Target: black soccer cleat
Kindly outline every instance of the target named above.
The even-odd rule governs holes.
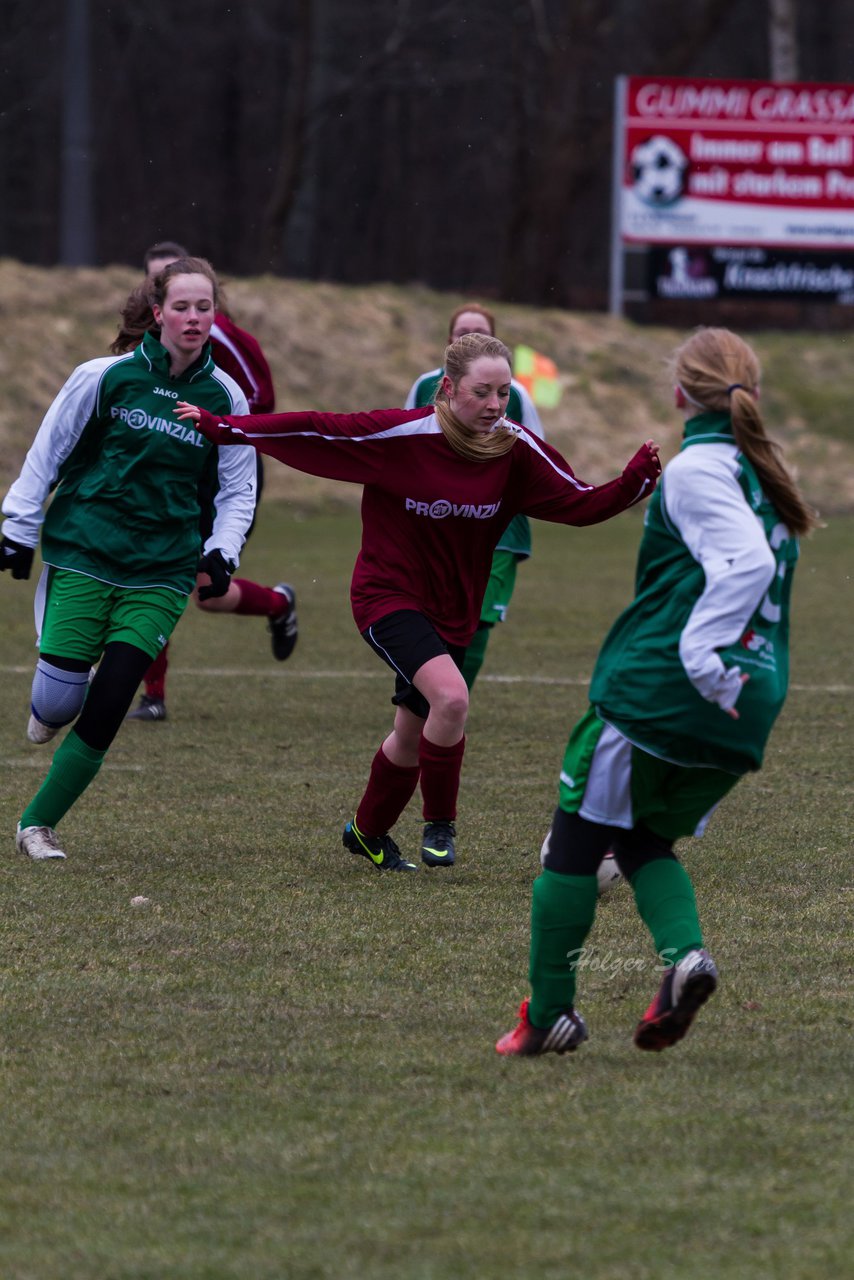
[[[702,948],[691,951],[676,964],[669,967],[655,997],[636,1027],[634,1042],[639,1049],[658,1052],[678,1042],[687,1032],[700,1008],[714,992],[718,983],[718,971],[709,953]]]
[[[359,831],[354,820],[346,824],[343,832],[342,843],[351,853],[365,857],[380,871],[411,871],[417,869],[416,865],[403,859],[398,846],[388,833],[378,837],[365,835]]]
[[[298,623],[295,607],[295,590],[290,584],[281,583],[272,589],[283,595],[288,603],[284,612],[268,620],[273,655],[277,661],[285,661],[292,653],[298,638]]]
[[[427,866],[436,867],[453,865],[455,860],[455,839],[456,833],[454,823],[449,821],[437,821],[425,823],[421,851],[421,859]]]
[[[138,706],[125,717],[128,720],[135,720],[148,722],[163,721],[167,720],[167,714],[165,703],[162,699],[156,698],[143,694],[140,699]]]

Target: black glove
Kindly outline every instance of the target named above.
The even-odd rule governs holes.
[[[210,585],[201,585],[198,589],[198,596],[200,601],[224,596],[229,588],[231,577],[236,567],[232,561],[226,559],[218,548],[203,555],[200,560],[196,572],[207,574],[210,578]]]
[[[34,553],[34,548],[18,543],[4,536],[0,548],[0,571],[10,569],[13,579],[25,580],[30,577],[31,570]]]

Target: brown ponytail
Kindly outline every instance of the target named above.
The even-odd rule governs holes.
[[[122,354],[137,347],[148,331],[158,335],[160,330],[154,319],[153,305],[163,306],[171,280],[178,275],[201,274],[211,282],[213,288],[214,310],[219,309],[220,296],[218,280],[214,269],[206,259],[184,256],[171,262],[153,278],[147,278],[131,292],[121,312],[121,321],[117,335],[110,348],[114,354]]]

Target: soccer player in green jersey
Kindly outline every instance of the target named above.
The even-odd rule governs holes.
[[[274,658],[280,661],[287,660],[296,645],[298,634],[294,587],[284,581],[273,588],[235,575],[225,595],[201,599],[196,591],[191,598],[202,611],[215,614],[227,613],[267,618]],[[219,304],[210,332],[211,353],[217,366],[231,376],[242,390],[252,413],[271,413],[276,405],[271,369],[259,344],[252,335],[236,325],[224,305],[221,290]],[[144,674],[144,689],[137,707],[128,714],[128,720],[155,725],[167,719],[166,684],[170,645],[166,645]],[[143,265],[146,276],[152,278],[177,259],[188,256],[186,248],[174,241],[161,241],[146,249]],[[203,541],[210,535],[213,516],[212,495],[203,481],[199,496],[202,515],[200,529]],[[261,454],[256,454],[257,485],[256,498],[260,501],[264,478]]]
[[[213,364],[208,339],[216,308],[218,286],[215,274],[205,259],[181,258],[130,294],[113,350],[122,354],[91,360],[74,370],[47,412],[18,477],[4,500],[0,565],[18,579],[28,579],[39,535],[45,568],[37,593],[40,638],[27,735],[32,743],[45,744],[62,728],[75,722],[55,752],[47,777],[20,817],[16,840],[18,850],[36,860],[61,860],[66,856],[55,827],[96,775],[146,669],[166,643],[195,585],[203,598],[225,595],[255,509],[256,469],[253,449],[216,450],[199,432],[176,418],[176,404],[190,394],[214,412],[246,414],[249,406],[237,383]],[[202,546],[199,531],[198,484],[207,476],[216,495],[214,527]],[[56,490],[45,514],[46,498]]]
[[[700,329],[674,353],[675,399],[686,420],[681,451],[668,465],[648,506],[637,567],[635,599],[609,631],[595,667],[590,690],[591,708],[571,733],[560,776],[559,803],[541,855],[543,870],[533,887],[529,973],[532,995],[521,1004],[519,1024],[496,1043],[500,1055],[525,1055],[572,1051],[588,1037],[585,1023],[574,1007],[576,979],[597,903],[597,867],[609,846],[632,889],[638,910],[653,939],[663,976],[658,992],[635,1028],[636,1047],[657,1052],[679,1041],[719,982],[716,966],[704,946],[692,883],[673,851],[677,838],[701,834],[712,811],[745,772],[760,768],[767,739],[787,692],[790,591],[799,542],[816,523],[816,513],[805,503],[764,425],[759,406],[759,363],[750,346],[728,330]]]

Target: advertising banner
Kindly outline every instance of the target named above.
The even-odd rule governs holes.
[[[616,100],[623,119],[616,121],[620,169],[617,229],[623,244],[724,245],[790,249],[854,249],[854,85],[623,77]]]
[[[667,300],[703,300],[737,298],[768,299],[780,298],[854,305],[854,252],[822,252],[811,255],[807,252],[750,247],[723,246],[717,247],[681,245],[651,248],[647,257],[647,289],[650,297]]]

